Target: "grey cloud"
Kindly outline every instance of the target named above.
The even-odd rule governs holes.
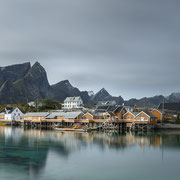
[[[52,84],[64,79],[69,79],[73,85],[77,86],[81,89],[98,91],[102,86],[109,90],[111,94],[117,95],[121,95],[126,98],[148,96],[159,94],[168,94],[174,91],[179,91],[180,87],[179,78],[180,74],[179,70],[180,62],[180,23],[179,19],[180,15],[180,1],[176,0],[51,0],[33,0],[29,1],[19,0],[0,0],[1,4],[0,9],[0,58],[1,66],[29,61],[34,62],[39,61],[47,70],[50,83]]]

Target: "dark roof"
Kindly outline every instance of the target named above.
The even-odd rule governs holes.
[[[131,113],[135,116],[140,112],[129,112]]]
[[[114,112],[117,108],[117,106],[109,106],[107,110],[107,111],[111,111]]]
[[[100,101],[97,103],[97,106],[112,105],[116,105],[116,102],[114,101]]]
[[[121,111],[122,110],[124,106],[120,105],[122,106],[118,106],[115,111],[116,113]]]
[[[147,114],[152,118],[156,118],[158,117],[153,114],[154,113],[149,112]]]
[[[107,110],[109,106],[99,106],[95,109],[100,110],[105,110],[106,111]]]
[[[5,108],[8,112],[9,113],[11,114],[16,108],[14,107],[8,107],[6,108]]]
[[[109,116],[114,116],[114,113],[109,111],[107,112],[111,115]]]
[[[162,110],[162,109],[170,111],[179,112],[180,112],[180,103],[161,103],[158,108],[158,110]]]
[[[103,112],[95,112],[91,114],[95,117],[102,117],[103,116]]]

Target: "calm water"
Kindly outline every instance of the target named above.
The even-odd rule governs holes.
[[[180,180],[180,133],[176,132],[170,133],[138,133],[140,134],[127,133],[121,134],[113,132],[105,133],[84,133],[63,132],[35,130],[25,130],[22,128],[0,127],[0,179],[19,180],[42,180],[94,180],[137,180]]]

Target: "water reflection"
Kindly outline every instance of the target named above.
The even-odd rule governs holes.
[[[0,127],[0,177],[6,179],[7,179],[7,171],[13,172],[17,179],[23,179],[28,177],[30,179],[38,179],[46,169],[48,156],[55,156],[60,158],[59,162],[60,161],[66,160],[73,154],[81,153],[81,149],[87,149],[91,154],[91,149],[95,148],[102,152],[107,150],[112,151],[124,151],[127,149],[131,149],[135,147],[142,148],[155,148],[163,151],[164,148],[178,149],[179,151],[180,145],[180,137],[179,133],[159,133],[151,132],[127,133],[107,132],[105,133],[101,132],[83,133],[65,132],[49,131],[30,129],[17,128],[5,127]],[[9,178],[11,179],[12,175],[8,174]]]

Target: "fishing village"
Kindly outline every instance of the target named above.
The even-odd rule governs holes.
[[[119,130],[148,130],[156,128],[157,125],[162,123],[163,117],[163,113],[159,108],[162,108],[162,104],[157,108],[149,109],[136,108],[136,106],[133,107],[124,105],[118,105],[113,101],[102,101],[98,102],[94,108],[89,109],[83,107],[83,102],[81,97],[67,97],[64,101],[64,103],[61,110],[54,110],[47,112],[30,112],[23,114],[21,110],[17,107],[6,107],[0,114],[0,121],[1,125],[21,126],[33,128],[52,128],[56,130],[65,131],[81,131],[106,130],[110,130],[114,129]]]

